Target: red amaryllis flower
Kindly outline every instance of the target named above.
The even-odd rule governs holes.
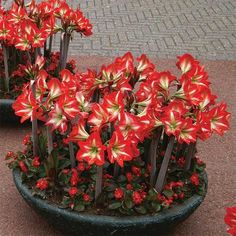
[[[88,139],[89,135],[85,129],[85,123],[83,119],[81,119],[83,118],[79,119],[78,124],[74,125],[71,132],[70,133],[67,139],[66,138],[67,143],[69,141],[76,142],[80,141],[84,141]]]
[[[0,20],[0,40],[5,41],[6,43],[6,41],[11,39],[14,28],[13,30],[12,25],[7,22],[7,20],[3,19],[4,20]]]
[[[47,85],[48,87],[49,92],[48,96],[48,100],[51,101],[57,99],[62,93],[61,83],[58,79],[54,78],[50,79],[50,80]]]
[[[191,118],[188,118],[184,120],[180,127],[180,129],[178,133],[177,134],[177,138],[179,143],[183,143],[184,142],[188,144],[191,142],[195,142],[196,140],[197,133],[198,129],[198,126],[194,124]]]
[[[195,174],[194,172],[190,178],[191,183],[196,186],[200,185],[199,184],[199,176],[195,171]]]
[[[121,131],[122,134],[125,138],[130,137],[135,137],[139,140],[142,140],[142,137],[143,135],[141,131],[142,131],[142,125],[140,121],[139,120],[140,118],[130,113],[126,112],[121,112],[119,124],[118,123],[117,129]]]
[[[25,88],[22,94],[19,96],[18,97],[12,106],[15,111],[15,114],[21,117],[21,123],[30,118],[32,120],[30,121],[35,120],[38,107],[38,106],[34,97],[32,93],[32,91],[28,91],[27,88]]]
[[[124,195],[124,193],[122,189],[120,188],[116,188],[114,192],[114,195],[117,200],[122,199]]]
[[[76,157],[78,161],[86,160],[85,161],[90,165],[94,164],[94,163],[99,166],[103,165],[104,163],[104,150],[106,149],[104,145],[102,143],[100,136],[98,132],[93,132],[85,142],[80,141],[78,142],[79,144],[80,149],[79,150]]]
[[[67,129],[67,119],[62,109],[58,103],[56,103],[54,109],[49,112],[49,118],[46,124],[47,125],[52,125],[53,130],[57,129],[57,128],[63,133],[65,133]]]
[[[168,135],[173,135],[177,136],[180,131],[182,124],[183,126],[183,118],[179,115],[181,114],[172,110],[165,112],[165,113],[161,119],[165,127],[165,131],[167,134]]]
[[[155,96],[160,96],[160,95],[167,99],[169,95],[169,88],[172,82],[176,80],[176,77],[174,76],[169,72],[154,72],[152,73],[151,73],[147,80],[147,82],[156,90],[153,90],[153,93],[155,93]]]
[[[63,95],[59,97],[58,104],[60,108],[62,108],[64,114],[68,119],[72,119],[76,117],[76,116],[79,112],[80,111],[78,105],[79,105],[75,97],[70,97],[67,95],[63,94]]]
[[[230,234],[234,236],[236,236],[236,206],[234,207],[230,207],[226,209],[226,214],[224,219],[225,223],[229,226],[229,229],[226,231]]]
[[[93,131],[96,131],[101,129],[108,121],[109,116],[106,110],[104,105],[101,105],[97,103],[95,103],[92,108],[92,112],[88,119],[88,123],[92,125],[93,127]]]
[[[42,178],[38,180],[36,184],[36,188],[40,189],[41,191],[45,190],[49,187],[49,183],[46,178]]]
[[[155,65],[152,63],[151,62],[147,57],[145,54],[143,54],[138,58],[137,59],[138,63],[137,70],[138,72],[149,71],[153,71],[155,69]]]
[[[121,92],[120,91],[118,92],[114,92],[110,94],[105,96],[104,98],[104,102],[103,103],[105,108],[109,114],[110,115],[109,120],[111,122],[115,120],[118,116],[120,113],[124,108],[123,96]]]
[[[8,19],[11,24],[17,24],[19,23],[26,18],[27,18],[27,13],[25,8],[20,6],[21,5],[15,4],[13,4],[9,12]]]
[[[109,144],[107,148],[108,156],[108,158],[112,164],[113,163],[116,161],[122,168],[124,164],[123,163],[124,161],[128,161],[132,160],[133,156],[131,145],[132,145],[130,140],[129,139],[125,140],[123,136],[120,132],[116,131],[115,131],[112,136],[112,137],[109,142]]]
[[[116,58],[115,63],[116,64],[122,65],[120,66],[123,67],[126,73],[133,73],[134,69],[134,59],[131,53],[129,52],[126,53],[126,54],[121,57]]]
[[[36,82],[36,100],[41,102],[46,92],[48,87],[47,86],[46,80],[48,77],[48,73],[44,70],[40,70],[38,73],[38,74],[35,84]]]
[[[78,105],[80,110],[79,114],[84,118],[87,118],[88,116],[90,110],[91,112],[91,107],[92,107],[91,103],[88,102],[82,92],[77,92],[75,97],[78,103]]]
[[[179,69],[181,69],[182,73],[184,74],[191,70],[194,65],[195,64],[199,64],[199,62],[194,59],[190,54],[185,54],[177,58],[180,60],[176,63],[176,64]]]
[[[229,113],[226,111],[227,105],[223,103],[218,106],[212,109],[208,114],[210,118],[211,128],[214,131],[220,135],[223,135],[229,128],[229,123],[230,113]]]

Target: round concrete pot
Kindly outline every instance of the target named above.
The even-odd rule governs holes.
[[[15,100],[11,99],[0,99],[0,121],[7,122],[12,122],[16,123],[15,122],[19,123],[20,122],[20,118],[17,116],[16,116],[12,107],[12,103],[13,104]]]
[[[13,171],[13,175],[14,181],[18,190],[27,203],[49,223],[59,230],[70,235],[91,236],[119,235],[122,236],[127,235],[131,236],[133,235],[152,236],[163,235],[161,233],[168,231],[191,215],[203,201],[205,196],[194,195],[183,203],[172,207],[161,212],[155,215],[137,216],[126,216],[120,217],[96,215],[75,212],[67,209],[62,209],[57,206],[39,198],[32,196],[31,192],[26,185],[22,183],[19,171]],[[205,173],[205,181],[207,185],[207,176]]]

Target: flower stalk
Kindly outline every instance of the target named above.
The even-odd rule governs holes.
[[[39,143],[38,136],[38,122],[36,118],[35,117],[32,121],[32,131],[33,147],[33,154],[34,156],[38,156],[38,141]],[[32,86],[31,84],[32,88],[33,95],[35,98],[36,94],[36,91],[35,82],[33,79],[32,84]]]
[[[97,175],[95,187],[95,200],[97,200],[100,195],[102,191],[102,180],[103,170],[103,166],[97,166]]]
[[[172,154],[173,146],[174,148],[175,137],[173,136],[171,136],[168,143],[167,147],[162,164],[160,170],[158,174],[157,180],[155,185],[155,189],[159,192],[161,192],[163,188],[167,171],[170,158]]]
[[[50,155],[53,150],[53,136],[51,130],[51,126],[47,126],[46,129],[47,135],[48,149],[48,154]]]
[[[4,87],[6,92],[9,92],[9,75],[8,60],[8,47],[4,44],[2,44],[3,53],[4,65],[5,74],[4,83]]]
[[[185,163],[184,168],[186,171],[190,169],[191,165],[191,162],[194,157],[196,150],[196,142],[194,143],[190,143],[187,148],[187,152],[185,158]]]
[[[64,32],[63,34],[62,32],[60,43],[60,70],[64,69],[66,66],[68,54],[69,44],[71,38],[71,34]]]
[[[161,135],[162,131],[163,130],[158,128],[157,130],[157,134],[155,134],[151,141],[150,148],[149,150],[150,156],[151,171],[150,178],[150,184],[153,185],[155,180],[157,167],[156,168],[157,160],[157,150]]]

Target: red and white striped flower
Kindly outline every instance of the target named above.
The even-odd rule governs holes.
[[[196,142],[196,140],[198,128],[196,124],[193,124],[193,122],[191,118],[186,118],[188,119],[184,119],[180,127],[180,129],[176,136],[179,143],[183,143],[184,142],[188,144],[190,144],[192,142]]]
[[[103,104],[106,110],[109,114],[109,121],[111,122],[115,120],[123,109],[124,109],[124,105],[123,96],[121,92],[120,91],[118,92],[114,92],[110,94],[106,95],[105,95]]]
[[[179,59],[177,63],[176,64],[179,69],[181,69],[183,75],[184,74],[188,72],[192,69],[195,64],[199,64],[199,62],[193,58],[190,54],[185,54],[177,58]]]
[[[131,147],[131,141],[128,139],[125,140],[123,136],[120,131],[115,131],[112,136],[113,137],[109,140],[109,144],[107,148],[108,156],[109,161],[112,163],[117,162],[122,168],[124,164],[123,163],[124,161],[128,161],[132,160],[133,156],[133,153]]]
[[[37,113],[38,105],[33,95],[32,91],[28,91],[28,90],[26,87],[23,92],[16,100],[12,106],[15,111],[15,113],[16,115],[21,117],[21,123],[30,118],[32,122],[32,120],[36,119]]]
[[[184,121],[180,114],[181,113],[179,113],[175,111],[171,110],[167,112],[166,111],[162,118],[161,119],[165,127],[165,131],[167,134],[168,135],[173,135],[177,136],[180,131],[181,127],[182,126]]]
[[[104,158],[104,152],[106,148],[102,143],[100,136],[101,135],[97,132],[93,132],[86,141],[82,142],[83,141],[79,141],[79,146],[80,148],[78,152],[76,157],[78,161],[82,161],[82,160],[86,161],[89,165],[95,164],[99,166],[103,165],[105,161]]]
[[[50,80],[47,85],[48,87],[49,92],[48,95],[48,100],[51,101],[52,101],[58,98],[62,93],[62,88],[61,83],[57,78],[54,78],[50,79]]]
[[[236,236],[236,206],[234,207],[228,207],[226,210],[226,214],[224,220],[225,222],[229,227],[227,231],[227,232],[233,236]]]
[[[89,135],[85,129],[85,121],[81,118],[80,118],[77,124],[73,126],[72,130],[69,135],[67,139],[65,140],[75,142],[81,141],[84,141],[88,139]]]
[[[228,130],[229,130],[229,123],[230,113],[226,111],[227,105],[223,103],[215,107],[211,110],[209,111],[208,115],[210,119],[210,122],[212,131],[215,131],[217,134],[222,135]]]
[[[99,130],[108,122],[109,118],[109,114],[108,114],[104,105],[101,105],[97,103],[94,103],[92,107],[92,112],[91,114],[88,118],[88,122],[91,126],[92,125],[94,131]]]
[[[49,113],[49,117],[47,122],[46,125],[51,125],[53,130],[58,129],[59,129],[60,132],[65,133],[67,129],[67,119],[65,115],[63,110],[57,102],[54,106],[54,107]]]

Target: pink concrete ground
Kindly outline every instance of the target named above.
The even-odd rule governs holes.
[[[218,100],[228,102],[229,110],[232,114],[231,125],[231,131],[226,134],[223,138],[215,136],[210,140],[205,143],[199,142],[199,155],[207,164],[207,169],[209,177],[209,188],[207,196],[204,202],[194,214],[172,232],[167,235],[180,236],[218,236],[222,236],[226,235],[226,227],[223,220],[226,206],[236,205],[236,153],[235,148],[236,144],[235,140],[236,122],[236,108],[235,104],[236,100],[236,62],[212,61],[204,61],[206,69],[209,73],[210,79],[214,93],[218,95]],[[4,156],[8,150],[16,151],[22,147],[21,143],[22,137],[31,130],[25,126],[0,124],[0,204],[0,236],[11,235],[26,236],[30,235],[34,236],[49,235],[51,236],[62,235],[51,227],[32,210],[22,199],[15,187],[12,179],[11,172],[6,166],[4,160]],[[81,68],[89,66],[94,68],[98,65],[109,62],[109,58],[95,57],[89,57],[77,58]],[[159,70],[170,70],[177,73],[174,60],[155,60]]]

